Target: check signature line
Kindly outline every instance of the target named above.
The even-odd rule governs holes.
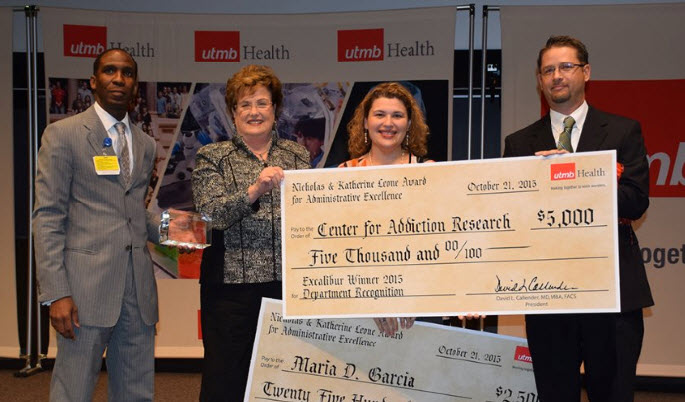
[[[608,259],[608,256],[587,256],[585,257],[569,257],[549,258],[527,259],[492,260],[476,261],[459,261],[418,263],[404,264],[371,264],[351,265],[329,266],[318,266],[314,267],[310,266],[301,266],[291,267],[292,270],[306,270],[329,269],[363,268],[386,267],[397,267],[420,266],[454,265],[463,264],[499,263],[524,262],[564,261],[573,260],[600,259]]]
[[[502,368],[502,365],[494,363],[486,362],[475,361],[470,359],[458,358],[441,355],[434,355],[437,357],[452,360],[462,361],[470,363],[475,363],[477,364],[488,365]]]
[[[610,289],[596,289],[580,290],[576,289],[574,290],[567,290],[545,291],[532,291],[510,292],[495,292],[473,293],[465,293],[464,295],[468,296],[489,295],[499,295],[522,294],[538,294],[561,293],[585,293],[608,292]]]
[[[356,383],[361,383],[380,386],[407,390],[431,394],[438,395],[442,395],[454,398],[465,399],[474,399],[467,396],[457,395],[446,393],[400,386],[397,386],[369,381],[365,381],[357,379],[346,378],[330,376],[318,374],[297,371],[282,369],[282,371],[286,373],[297,374],[312,376],[348,381]]]

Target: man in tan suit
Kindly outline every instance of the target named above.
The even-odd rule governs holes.
[[[35,208],[33,214],[39,297],[40,302],[50,303],[50,321],[58,333],[58,352],[52,377],[50,401],[90,401],[101,365],[103,353],[106,348],[110,401],[152,401],[154,389],[154,331],[158,316],[156,284],[146,241],[158,241],[158,220],[146,212],[144,201],[155,159],[155,141],[130,122],[127,113],[131,100],[137,91],[137,65],[129,53],[119,49],[111,49],[102,53],[95,61],[90,83],[97,103],[82,113],[49,125],[44,132],[38,158]],[[103,162],[117,165],[119,170],[101,167]]]

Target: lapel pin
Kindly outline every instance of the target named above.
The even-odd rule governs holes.
[[[102,147],[103,145],[102,154],[105,155],[106,155],[106,149],[112,147],[112,139],[108,137],[106,137],[103,141]]]

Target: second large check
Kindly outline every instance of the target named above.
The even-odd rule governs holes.
[[[489,160],[287,172],[282,187],[283,290],[284,314],[287,318],[310,317],[331,317],[453,315],[471,312],[503,314],[570,312],[615,312],[620,310],[618,265],[615,152],[608,151],[543,158],[533,157]]]
[[[260,315],[252,355],[251,366],[244,401],[379,402],[538,402],[538,397],[534,379],[530,352],[524,339],[420,322],[410,329],[402,330],[390,337],[380,333],[371,319],[311,319],[283,320],[280,300],[262,299]]]

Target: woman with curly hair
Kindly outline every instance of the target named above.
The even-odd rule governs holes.
[[[349,136],[348,145],[348,150],[352,159],[343,163],[339,167],[370,166],[427,162],[424,158],[427,152],[426,142],[429,131],[422,112],[409,90],[397,82],[390,82],[377,85],[368,93],[357,108],[352,119],[347,126]]]
[[[424,158],[427,152],[426,142],[429,131],[422,112],[412,95],[404,86],[395,82],[381,83],[370,90],[355,111],[352,119],[347,126],[349,138],[348,143],[348,150],[352,159],[343,163],[338,167],[353,167],[432,162]],[[409,328],[413,325],[415,318],[409,317],[399,318],[373,318],[380,331],[391,336],[400,328]],[[430,321],[441,322],[440,318]]]

